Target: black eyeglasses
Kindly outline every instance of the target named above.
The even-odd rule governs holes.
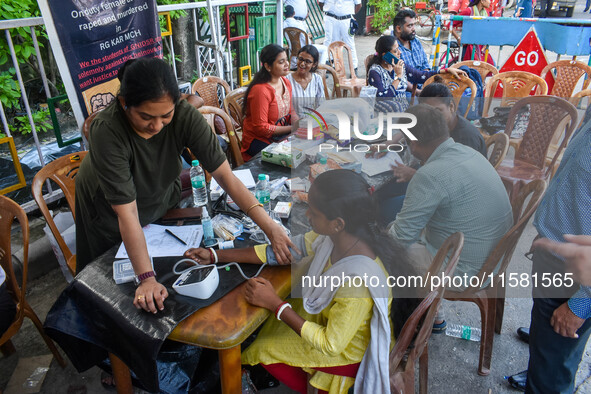
[[[314,63],[312,60],[306,59],[302,57],[298,57],[297,60],[299,62],[303,62],[308,65],[310,65]]]

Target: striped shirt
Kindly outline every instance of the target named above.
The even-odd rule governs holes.
[[[423,166],[419,168],[409,183],[401,212],[390,226],[389,231],[391,236],[407,246],[421,240],[421,231],[425,229],[423,241],[430,253],[434,256],[439,248],[451,234],[460,231],[464,234],[464,247],[456,271],[456,275],[476,275],[491,251],[512,225],[512,208],[506,191],[498,174],[485,157],[474,149],[455,142],[450,138],[437,147]]]
[[[551,182],[537,210],[534,223],[540,235],[556,241],[564,241],[563,234],[586,235],[591,235],[591,120],[589,116],[591,112],[590,106],[586,114],[586,123],[575,133],[564,153],[561,164]],[[591,317],[591,287],[580,286],[579,290],[567,303],[574,314],[581,318],[587,319]]]
[[[287,77],[292,86],[292,100],[295,112],[301,117],[304,112],[305,112],[304,107],[310,107],[314,109],[318,107],[325,97],[324,91],[324,87],[321,76],[315,73],[312,73],[312,79],[306,87],[306,90],[297,82],[295,80],[291,72]]]

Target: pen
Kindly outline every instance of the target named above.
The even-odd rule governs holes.
[[[186,245],[187,245],[187,243],[171,231],[169,229],[165,229],[165,232],[173,237],[183,244]]]

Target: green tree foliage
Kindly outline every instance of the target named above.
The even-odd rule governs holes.
[[[32,115],[35,127],[37,133],[44,133],[53,130],[53,127],[48,109],[41,109],[41,110],[33,112]],[[27,114],[19,116],[14,117],[13,122],[9,126],[10,131],[13,135],[18,133],[24,135],[31,133],[31,126]]]
[[[12,109],[16,107],[18,103],[20,96],[20,91],[16,81],[15,72],[15,68],[10,68],[8,71],[0,72],[0,99],[2,106],[6,109]]]
[[[17,19],[35,17],[40,16],[40,12],[36,1],[32,0],[0,0],[0,20]],[[19,63],[25,63],[35,52],[32,39],[30,33],[30,29],[26,28],[11,29],[15,52]],[[0,40],[0,66],[5,64],[10,61],[10,53],[7,40]],[[42,46],[41,41],[38,45]]]
[[[392,24],[394,17],[400,8],[404,6],[408,6],[414,4],[415,0],[406,1],[402,0],[368,0],[368,6],[373,6],[375,11],[373,20],[372,21],[372,26],[380,31],[382,31],[386,29]]]

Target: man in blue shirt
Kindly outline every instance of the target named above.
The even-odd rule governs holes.
[[[404,9],[396,14],[393,22],[394,34],[398,40],[401,53],[401,57],[404,62],[414,68],[421,70],[426,70],[430,69],[428,58],[423,48],[421,43],[416,37],[415,29],[416,17],[416,13],[409,9]]]
[[[591,331],[591,288],[577,283],[578,277],[566,272],[565,262],[563,258],[547,250],[548,241],[539,242],[535,244],[541,246],[534,250],[532,271],[540,279],[545,275],[554,278],[556,274],[562,279],[563,287],[544,288],[538,280],[538,286],[533,289],[534,304],[532,309],[529,336],[529,346],[530,354],[527,378],[526,393],[554,393],[573,392],[575,376]],[[534,222],[540,236],[553,241],[565,241],[564,234],[583,235],[591,235],[591,129],[591,108],[587,111],[585,124],[575,133],[566,150],[560,166],[551,182],[541,203],[537,210]],[[572,286],[568,278],[576,280]]]

